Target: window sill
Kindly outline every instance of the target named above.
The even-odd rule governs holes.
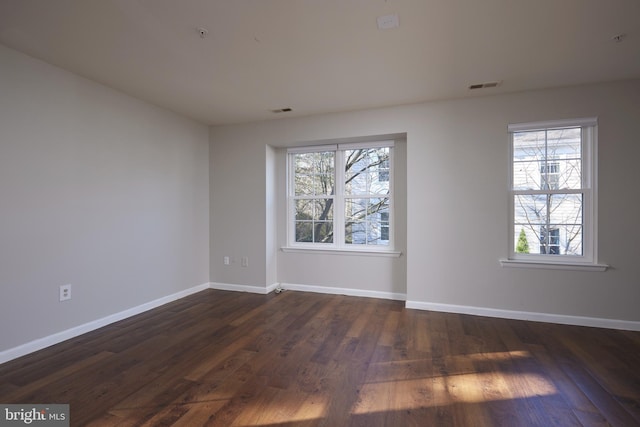
[[[567,263],[555,263],[540,261],[527,261],[521,260],[499,259],[501,266],[507,268],[526,268],[541,269],[564,270],[600,272],[606,271],[609,267],[609,265],[603,264],[589,264]]]
[[[336,255],[365,256],[392,257],[397,258],[402,255],[402,251],[384,250],[385,251],[377,250],[334,248],[315,248],[293,247],[288,246],[280,248],[282,251],[288,253],[308,253],[306,254],[314,253]]]

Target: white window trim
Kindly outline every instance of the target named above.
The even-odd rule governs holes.
[[[299,253],[317,253],[351,255],[361,255],[399,257],[402,253],[395,249],[395,231],[394,194],[395,190],[394,167],[394,141],[390,140],[378,141],[294,147],[287,149],[287,186],[286,190],[287,218],[287,245],[281,248],[282,252]],[[390,147],[389,161],[390,169],[389,178],[391,186],[389,193],[389,245],[361,245],[353,244],[349,245],[344,243],[344,176],[340,177],[336,174],[334,208],[334,243],[317,243],[295,242],[295,206],[291,201],[294,176],[291,172],[293,169],[292,158],[290,154],[329,151],[339,151],[366,148],[383,148]],[[344,171],[343,156],[336,155],[334,167],[336,171]]]
[[[392,250],[368,250],[368,248],[359,248],[355,249],[341,248],[317,248],[290,246],[281,247],[282,252],[289,253],[318,253],[334,255],[347,255],[368,256],[391,257],[397,258],[402,255],[402,251]]]
[[[597,117],[512,124],[508,125],[509,139],[509,172],[508,189],[509,223],[508,237],[509,259],[500,259],[500,264],[504,267],[515,267],[571,270],[604,271],[609,267],[605,264],[599,264],[597,258]],[[513,133],[517,132],[555,129],[578,126],[582,128],[582,166],[583,182],[580,190],[545,190],[545,193],[583,193],[583,236],[583,256],[565,256],[536,254],[520,254],[515,252],[514,209],[514,195],[524,193],[513,189]]]
[[[609,266],[605,264],[593,263],[568,263],[544,261],[530,261],[524,260],[500,259],[499,261],[502,267],[509,268],[520,268],[543,269],[561,270],[582,271],[586,271],[601,272],[606,271]]]

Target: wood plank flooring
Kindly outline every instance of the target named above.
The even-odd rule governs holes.
[[[0,365],[0,403],[69,403],[72,426],[363,426],[640,426],[640,333],[499,319],[404,309],[404,302],[287,291],[275,296],[207,290],[16,360]]]

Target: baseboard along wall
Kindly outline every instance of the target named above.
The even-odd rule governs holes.
[[[211,289],[240,292],[247,292],[266,295],[274,291],[287,290],[375,298],[406,301],[405,308],[413,309],[502,318],[563,324],[635,331],[640,331],[640,322],[611,319],[506,310],[480,307],[455,305],[414,301],[408,301],[406,294],[389,292],[285,283],[275,283],[268,286],[227,284],[214,282],[208,282],[131,308],[24,344],[4,351],[0,352],[0,364],[34,352],[94,330],[133,316],[204,290]]]
[[[414,301],[407,301],[405,307],[411,309],[444,312],[490,317],[551,323],[591,327],[636,331],[640,331],[640,322],[601,318],[553,314],[522,311],[516,311],[490,308],[433,303]]]

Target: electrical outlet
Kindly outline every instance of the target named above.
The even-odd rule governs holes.
[[[242,257],[241,262],[241,266],[244,267],[248,267],[249,265],[249,258],[245,256],[246,257]]]
[[[230,265],[230,257],[228,256],[224,256],[223,261],[224,265]]]
[[[67,284],[65,285],[61,285],[59,288],[59,301],[63,301],[70,300],[71,298],[71,288],[72,290],[71,284]]]

